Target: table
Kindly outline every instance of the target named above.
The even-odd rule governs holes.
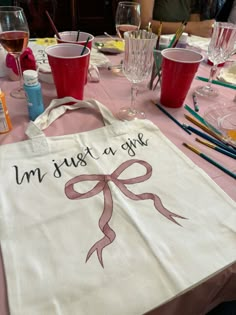
[[[204,314],[222,301],[236,299],[236,263],[235,263],[218,274],[214,275],[205,282],[171,301],[150,311],[148,315],[175,315]],[[194,134],[190,136],[175,124],[168,118],[153,104],[152,100],[158,100],[159,96],[158,90],[154,91],[150,91],[146,89],[146,85],[141,85],[137,101],[138,108],[144,110],[146,114],[146,118],[154,122],[166,136],[213,179],[235,202],[236,200],[236,189],[235,180],[181,145],[185,141],[196,146],[195,138]],[[120,107],[129,105],[130,99],[130,84],[127,79],[106,69],[100,69],[101,78],[99,83],[88,82],[85,88],[85,99],[94,98],[107,106],[113,113],[117,113]],[[6,94],[6,100],[13,126],[13,130],[9,133],[4,135],[0,135],[0,144],[3,144],[20,141],[26,139],[24,132],[28,123],[28,118],[27,105],[25,100],[18,100],[14,99],[9,96],[9,91],[17,85],[17,82],[9,81],[5,79],[0,79],[1,88]],[[49,136],[66,134],[90,130],[103,125],[98,114],[92,118],[88,111],[79,111],[66,114],[47,129],[45,133]],[[3,268],[2,259],[0,259],[0,315],[8,315],[7,298],[6,287]],[[234,160],[219,153],[209,148],[204,147],[204,152],[211,157],[232,171],[236,172],[236,164]],[[43,83],[42,87],[45,105],[49,104],[51,99],[56,98],[55,86]],[[235,95],[235,91],[231,89],[223,87],[217,87],[220,91],[221,95],[218,99],[219,102],[232,102]],[[183,107],[178,109],[168,109],[169,112],[182,122],[189,123],[184,117],[185,111]],[[197,80],[194,80],[185,102],[192,107],[192,92],[196,86],[203,83]],[[199,97],[200,114],[202,115],[212,102],[206,99]],[[204,76],[208,76],[210,67],[203,63],[199,68],[198,75]],[[111,56],[111,61],[114,65],[121,60],[122,55]]]

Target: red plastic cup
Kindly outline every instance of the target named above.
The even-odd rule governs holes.
[[[79,32],[79,37],[78,35],[78,31],[65,31],[63,32],[59,32],[60,39],[56,36],[58,35],[54,35],[55,40],[56,38],[57,43],[67,43],[85,45],[89,36],[89,38],[90,38],[87,44],[87,46],[90,50],[92,49],[92,45],[94,38],[95,37],[91,34],[86,32]],[[87,82],[87,75],[86,77],[86,84]],[[90,58],[89,59],[90,61]],[[89,67],[89,64],[88,65]]]
[[[44,50],[47,54],[49,63],[51,67],[53,77],[56,88],[58,99],[67,96],[71,96],[82,101],[84,93],[85,77],[86,79],[90,53],[90,49],[86,47],[82,56],[81,54],[85,46],[80,45],[70,44],[62,44],[58,45],[49,46]]]
[[[161,90],[160,103],[166,107],[177,108],[182,106],[191,85],[193,79],[198,69],[200,62],[204,59],[202,55],[195,51],[186,49],[176,48],[166,48],[161,53],[163,58],[162,65],[162,75]]]
[[[76,31],[66,31],[62,32],[59,32],[60,38],[61,36],[60,40],[55,34],[54,36],[58,43],[76,43],[81,45],[85,45],[86,42],[88,37],[90,37],[90,39],[87,46],[90,50],[92,47],[92,43],[94,39],[94,37],[92,34],[85,32],[79,32],[79,38],[78,35],[78,32]],[[77,40],[77,36],[78,38]]]

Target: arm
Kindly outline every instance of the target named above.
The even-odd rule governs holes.
[[[235,24],[236,24],[236,0],[233,2],[233,4],[228,18],[228,22]]]
[[[185,31],[190,34],[203,37],[211,37],[212,33],[212,25],[214,24],[214,20],[206,20],[200,21],[200,16],[197,14],[192,14],[190,17],[190,19],[186,27]]]
[[[205,37],[210,37],[212,32],[212,25],[215,21],[213,20],[200,21],[200,18],[198,14],[194,14],[190,16],[190,20],[186,26],[185,31],[186,32],[190,34]],[[147,27],[149,22],[151,22],[152,26],[152,31],[156,33],[158,32],[159,24],[160,26],[160,21],[154,20],[153,19],[153,12],[154,4],[155,0],[138,0],[138,1],[141,5],[141,28],[145,28]],[[167,22],[163,21],[162,24],[162,33],[165,34],[171,34],[175,33],[178,28],[181,24],[181,22]]]
[[[156,33],[158,32],[159,24],[160,26],[160,21],[154,20],[153,19],[153,12],[155,0],[140,0],[136,1],[139,2],[141,6],[141,28],[145,29],[150,21],[152,25],[152,31]],[[181,22],[164,22],[163,20],[162,25],[162,33],[165,34],[171,34],[175,33],[178,28],[181,24]]]

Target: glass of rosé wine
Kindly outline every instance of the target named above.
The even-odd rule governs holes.
[[[116,26],[117,35],[121,38],[124,38],[124,32],[128,31],[132,31],[139,30],[141,23],[140,7],[140,3],[133,2],[129,1],[125,1],[123,2],[119,2],[117,7],[115,20]]]
[[[25,98],[25,95],[22,84],[22,72],[20,62],[20,56],[23,51],[27,48],[29,36],[29,30],[27,21],[22,8],[15,6],[0,6],[0,43],[7,52],[12,55],[15,59],[18,72],[19,76],[19,87],[10,93],[12,97],[19,98]]]

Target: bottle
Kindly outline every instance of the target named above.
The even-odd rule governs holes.
[[[3,134],[9,132],[12,128],[12,126],[10,118],[6,104],[5,95],[0,88],[0,134]]]
[[[30,120],[34,120],[44,111],[44,107],[41,88],[41,84],[38,81],[38,75],[37,71],[33,70],[25,70],[23,73],[24,84],[24,88],[27,98],[28,104],[28,108],[29,116]]]

